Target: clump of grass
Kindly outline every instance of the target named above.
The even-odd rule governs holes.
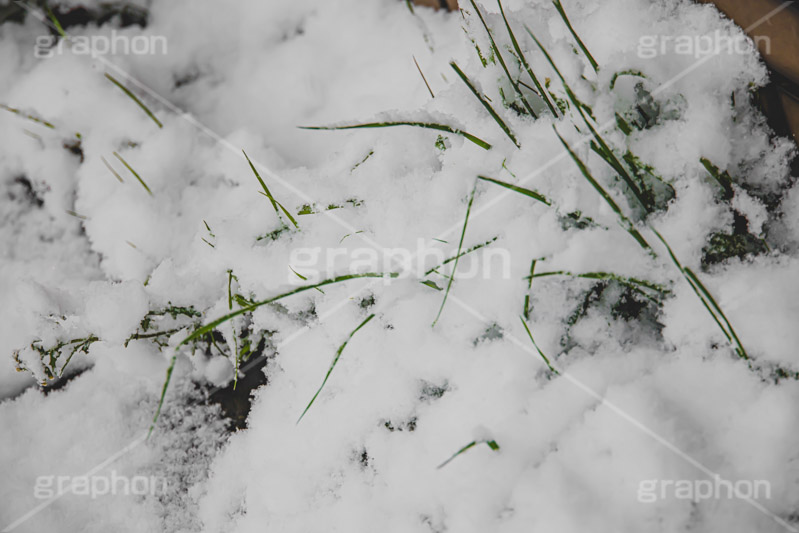
[[[242,151],[250,167],[263,189],[262,194],[267,197],[270,201],[279,219],[281,217],[280,212],[281,210],[293,225],[296,228],[300,228],[299,227],[295,219],[285,207],[273,197],[266,184],[249,158],[243,150]]]
[[[42,364],[42,368],[47,379],[51,380],[62,377],[65,369],[73,357],[77,353],[88,353],[91,345],[99,340],[97,336],[91,334],[83,337],[67,340],[59,341],[52,346],[48,347],[42,345],[42,341],[36,340],[30,344],[30,348],[38,354]],[[13,355],[18,370],[28,370],[28,368],[22,361],[20,357],[20,350],[14,350]],[[59,366],[59,359],[65,358],[64,363]],[[48,381],[44,381],[40,385],[46,385]]]
[[[177,350],[184,346],[212,333],[217,327],[233,319],[246,313],[251,313],[262,306],[276,302],[284,298],[307,291],[333,284],[355,279],[372,278],[395,278],[400,275],[395,272],[382,273],[374,272],[351,274],[334,277],[312,284],[304,285],[265,300],[257,301],[249,301],[243,297],[239,299],[234,296],[240,304],[244,304],[238,310],[232,311],[204,325],[196,327],[193,331],[177,344],[166,373],[166,376],[157,408],[148,434],[151,434],[159,417],[177,359]]]
[[[445,132],[461,136],[484,149],[488,150],[492,148],[491,144],[467,132],[444,124],[413,121],[386,121],[382,122],[365,123],[340,126],[301,126],[300,129],[317,130],[342,130],[372,128],[379,128],[403,126],[417,127]]]
[[[437,469],[441,469],[448,464],[457,457],[479,444],[485,444],[493,451],[498,451],[500,447],[495,440],[475,440],[466,445],[453,454],[452,456],[438,466]]]
[[[521,147],[519,143],[512,131],[483,96],[476,88],[466,75],[453,60],[450,65],[478,100],[500,127],[503,131],[517,147]]]
[[[138,173],[134,170],[128,162],[124,159],[114,150],[113,154],[134,176],[144,188],[150,196],[154,196],[152,192],[148,186]],[[113,173],[118,176],[116,172]]]
[[[163,124],[159,121],[151,110],[131,91],[124,85],[111,75],[109,73],[105,73],[105,77],[120,89],[140,107],[153,121],[159,128],[163,128]]]
[[[560,80],[569,99],[581,117],[586,127],[590,130],[595,142],[590,143],[592,148],[605,162],[609,164],[629,188],[635,197],[647,212],[652,208],[633,179],[615,155],[608,145],[593,126],[586,116],[584,110],[587,107],[580,101],[572,90],[552,58],[544,47],[527,26],[524,26],[537,45]]]
[[[337,364],[345,348],[354,335],[370,321],[375,317],[375,314],[371,314],[351,332],[347,338],[339,347],[324,378],[322,383],[302,413],[297,421],[298,424],[309,410],[324,387],[330,376],[333,370]]]
[[[650,227],[667,249],[672,260],[715,321],[740,357],[748,359],[748,355],[737,335],[718,304],[707,289],[690,269],[682,266],[666,241],[657,231]],[[628,174],[611,150],[587,119],[577,98],[571,90],[552,59],[541,44],[528,28],[526,28],[561,80],[568,96],[574,105],[599,146],[591,146],[627,183],[647,213],[651,210]],[[658,256],[603,187],[594,179],[587,167],[574,152],[553,125],[553,130],[583,175],[618,216],[623,226],[627,231],[653,258]]]

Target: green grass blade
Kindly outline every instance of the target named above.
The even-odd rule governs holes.
[[[432,325],[434,328],[441,315],[453,282],[457,269],[466,232],[469,217],[475,194],[477,182],[475,180],[475,184],[473,187],[468,201],[466,213],[460,239],[451,275],[450,275],[442,302],[435,320]]]
[[[254,174],[264,190],[263,193],[270,201],[279,219],[280,219],[280,209],[284,213],[287,218],[291,221],[295,228],[299,228],[298,224],[294,218],[284,206],[274,198],[252,162],[244,151],[245,150],[241,150]]]
[[[728,331],[736,345],[736,351],[741,358],[745,359],[749,359],[749,357],[734,329],[724,313],[712,295],[690,268],[686,267],[684,270],[685,274],[694,282],[713,308],[718,314],[726,326]]]
[[[181,341],[178,345],[179,347],[212,331],[220,325],[240,315],[253,311],[259,307],[302,292],[319,288],[332,284],[354,279],[367,278],[378,278],[387,277],[396,278],[399,274],[394,272],[384,273],[367,272],[369,273],[349,274],[330,278],[314,284],[304,285],[265,300],[254,302],[250,305],[246,306],[222,316],[203,326],[197,329]]]
[[[552,0],[555,7],[571,33],[593,68],[595,72],[599,72],[598,64],[588,50],[572,26],[564,10],[560,0]]]
[[[724,200],[729,201],[734,197],[734,191],[732,187],[732,180],[728,172],[723,172],[706,158],[702,157],[700,161],[707,171],[718,183],[722,189],[723,193],[722,196]]]
[[[324,387],[341,356],[345,348],[354,335],[372,319],[375,317],[375,314],[371,314],[352,331],[344,342],[340,345],[324,378],[322,383],[297,421],[297,425],[309,410]]]
[[[523,320],[529,320],[530,313],[531,309],[530,304],[530,294],[532,283],[534,277],[537,260],[533,259],[531,263],[530,272],[528,279],[527,293],[525,294],[523,310]]]
[[[428,270],[425,274],[426,276],[434,272],[438,272],[438,269],[455,260],[460,257],[464,256],[470,253],[487,246],[491,244],[496,241],[499,237],[495,237],[485,242],[475,245],[468,249],[456,255],[446,259],[438,265]]]
[[[550,206],[552,205],[551,201],[543,195],[535,191],[521,187],[489,177],[479,175],[478,179],[492,183],[506,188],[510,190],[524,195]]]
[[[544,361],[549,369],[551,371],[556,374],[560,374],[551,364],[549,360],[543,352],[539,347],[534,339],[530,330],[525,321],[524,317],[519,317],[532,343],[538,352],[541,357]]]
[[[467,132],[443,124],[409,121],[388,121],[386,122],[366,123],[342,126],[300,126],[300,129],[317,130],[341,130],[371,128],[378,128],[404,126],[418,127],[440,131],[462,136],[471,142],[486,150],[491,149],[492,145]]]
[[[129,170],[144,188],[150,196],[153,196],[153,193],[144,181],[140,176],[117,152],[113,152],[113,155]]]
[[[520,144],[508,126],[499,116],[493,108],[472,83],[466,75],[453,60],[450,65],[474,95],[497,123],[500,127],[516,146],[520,148]]]
[[[62,26],[48,5],[44,6],[48,16],[50,19],[59,35],[64,39],[68,39],[68,37],[64,30]]]
[[[148,431],[148,439],[154,429],[161,412],[170,381],[177,361],[177,353],[171,357],[170,363],[167,369],[166,376],[162,389],[159,401],[153,420]]]
[[[683,267],[670,246],[662,235],[653,228],[651,228],[655,234],[666,248],[671,259],[678,268],[726,337],[731,344],[735,344],[734,348],[739,357],[746,359],[750,359],[740,339],[735,332],[730,322],[710,292],[691,269],[687,267]]]
[[[553,125],[553,129],[563,145],[566,149],[584,177],[600,195],[616,214],[619,218],[622,226],[638,243],[643,248],[649,253],[654,256],[654,252],[651,247],[629,219],[625,216],[620,208],[605,189],[595,180],[586,166],[572,150],[568,144]]]
[[[460,449],[454,454],[449,458],[438,466],[437,469],[441,469],[448,464],[457,457],[470,449],[474,447],[478,444],[485,443],[491,450],[496,451],[500,449],[499,445],[493,440],[488,440],[486,441],[473,441]]]
[[[55,129],[55,127],[52,123],[34,115],[24,112],[17,108],[12,107],[5,104],[0,103],[0,108],[15,114],[21,117],[46,127],[50,129]]]
[[[163,128],[163,125],[143,102],[126,87],[112,76],[106,72],[104,76],[120,89],[140,107],[156,124],[159,128]]]
[[[548,96],[547,92],[535,75],[530,65],[524,55],[506,16],[502,5],[501,0],[498,0],[499,8],[507,29],[509,33],[512,44],[520,60],[526,71],[532,80],[539,94],[555,117],[559,116],[558,112]]]
[[[498,46],[494,40],[491,30],[485,21],[481,11],[476,4],[474,0],[470,0],[471,3],[476,13],[488,36],[492,48],[502,68],[516,93],[521,100],[527,110],[533,118],[537,118],[537,115],[529,103],[520,89],[518,84],[511,75]]]
[[[541,272],[533,275],[532,277],[564,276],[581,278],[599,280],[613,280],[632,287],[643,287],[665,296],[672,292],[661,285],[642,279],[631,277],[621,276],[613,273],[597,271],[599,272],[575,273],[560,270],[562,271],[553,271]]]

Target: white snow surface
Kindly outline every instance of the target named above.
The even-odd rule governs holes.
[[[470,3],[461,1],[466,16],[409,7],[400,0],[243,0],[239,2],[152,0],[147,28],[119,28],[119,20],[66,30],[72,35],[167,36],[168,54],[33,57],[34,42],[48,31],[35,17],[0,25],[0,102],[53,122],[54,130],[0,109],[0,240],[5,251],[0,261],[0,447],[0,526],[20,531],[368,532],[795,531],[799,526],[799,387],[792,375],[799,371],[799,190],[790,176],[793,142],[775,137],[748,99],[750,89],[766,84],[768,72],[756,52],[716,55],[697,67],[691,54],[640,58],[636,44],[646,35],[743,35],[711,6],[676,0],[563,0],[572,24],[601,67],[595,74],[550,1],[508,0],[502,5],[534,70],[565,103],[565,90],[523,26],[534,31],[620,155],[629,149],[675,189],[676,198],[638,227],[658,255],[652,258],[632,239],[564,151],[553,125],[627,213],[631,205],[609,167],[583,142],[584,125],[573,108],[568,118],[522,116],[501,103],[514,92],[497,62],[482,65],[474,44],[489,58],[490,45]],[[292,296],[220,326],[222,351],[239,348],[241,327],[268,336],[267,384],[255,391],[246,429],[229,434],[219,410],[203,393],[228,383],[234,374],[234,360],[178,346],[188,329],[165,336],[160,350],[147,339],[131,340],[148,311],[174,306],[194,307],[206,323],[240,307],[232,293],[258,302],[305,284],[291,271],[298,249],[417,249],[418,242],[455,256],[472,188],[476,188],[462,248],[496,240],[473,255],[507,249],[508,275],[455,279],[439,320],[434,323],[445,294],[413,278],[348,280]],[[551,275],[526,281],[534,258],[537,271],[606,272],[658,283],[670,291],[649,319],[629,320],[610,309],[623,290],[615,284],[569,325],[596,280]],[[157,496],[67,494],[38,509],[37,476],[80,476],[97,469],[163,477],[170,490]],[[640,501],[640,487],[649,480],[709,480],[766,480],[768,497],[690,500],[670,494],[649,503]],[[753,238],[766,240],[769,252],[703,267],[701,261],[711,233],[730,231],[735,210],[747,218]],[[625,137],[613,119],[637,79],[678,114]],[[70,360],[66,387],[50,392],[35,385],[47,376],[34,348],[91,335],[98,339]],[[697,273],[734,328],[750,359],[741,359],[673,262],[652,229],[661,233],[684,266]],[[384,121],[436,122],[466,131],[492,144],[488,151],[461,137],[430,130],[410,127],[317,131],[297,127]],[[502,116],[522,146],[517,149],[449,65],[454,60]],[[480,0],[510,70],[518,74],[499,7],[491,0]],[[299,226],[263,239],[283,226],[240,150],[252,159],[275,199],[294,215]],[[735,201],[725,204],[701,157],[734,176]],[[155,412],[167,367],[175,353],[178,359],[161,416],[150,438],[142,441]],[[478,174],[536,190],[552,200],[553,208],[480,179]],[[164,124],[161,129],[103,73],[125,81]],[[526,293],[530,295],[530,331],[559,373],[550,372],[520,323]],[[299,419],[350,333],[372,313],[376,316],[352,336],[311,408]],[[584,230],[564,224],[562,216],[577,210],[596,223]],[[152,192],[151,196],[112,153],[130,163]],[[640,70],[646,80],[624,74],[610,91],[613,73]],[[80,134],[82,158],[63,148]],[[431,97],[413,62],[415,57],[436,98]],[[14,350],[30,372],[15,372]],[[101,2],[72,0],[59,4],[97,6]],[[437,468],[471,441],[476,445]],[[124,178],[119,183],[102,159]],[[295,215],[309,204],[314,214]]]

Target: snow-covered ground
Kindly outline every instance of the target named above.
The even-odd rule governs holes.
[[[564,0],[563,7],[597,69],[551,1],[503,1],[518,52],[495,0],[478,1],[501,62],[471,1],[461,0],[462,14],[410,7],[402,0],[273,0],[265,1],[153,0],[125,8],[147,24],[125,25],[120,14],[65,28],[71,39],[50,49],[51,22],[33,2],[0,32],[0,351],[0,527],[7,531],[420,531],[720,531],[796,531],[799,527],[799,328],[799,190],[791,173],[794,142],[774,137],[753,102],[753,93],[768,81],[767,69],[742,31],[711,7],[678,0]],[[246,403],[245,375],[259,373],[246,426],[231,423],[219,397],[229,397],[237,365],[239,403]],[[80,5],[96,18],[108,6],[98,0],[53,3],[59,19]],[[326,131],[297,128],[387,122],[435,124]],[[696,48],[710,36],[736,42],[735,51]],[[108,42],[135,44],[147,53],[97,51]],[[174,367],[157,423],[147,438],[173,357]],[[519,50],[543,88],[537,86],[519,59]],[[138,477],[148,490],[122,490]],[[531,37],[539,39],[559,73]]]

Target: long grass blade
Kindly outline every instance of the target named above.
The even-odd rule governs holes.
[[[523,315],[523,320],[529,320],[530,313],[531,309],[530,302],[530,293],[534,276],[537,260],[533,259],[531,262],[530,273],[528,277],[528,284],[527,291],[524,298]]]
[[[442,124],[411,121],[389,121],[387,122],[366,123],[342,126],[300,126],[300,129],[317,130],[341,130],[371,128],[395,127],[400,126],[408,126],[426,128],[462,136],[471,142],[486,150],[491,149],[492,145],[467,132]]]
[[[222,316],[203,326],[197,329],[181,341],[177,346],[179,347],[212,331],[220,325],[240,315],[253,311],[262,306],[296,294],[333,284],[354,279],[367,278],[381,278],[385,277],[396,278],[399,274],[395,272],[384,273],[368,272],[369,273],[349,274],[330,278],[314,284],[304,285],[265,300],[258,301]]]
[[[613,280],[623,284],[634,288],[641,287],[651,290],[663,296],[670,294],[671,291],[661,285],[642,279],[631,277],[622,276],[612,273],[598,271],[600,272],[574,273],[562,270],[560,271],[550,271],[537,273],[532,275],[533,278],[555,276],[564,276],[588,279],[601,280]]]
[[[68,37],[59,21],[55,15],[52,11],[49,6],[46,5],[44,6],[48,16],[53,24],[58,34],[64,39],[68,39]]]
[[[151,435],[159,418],[169,385],[177,360],[177,354],[172,356],[166,372],[166,377],[162,389],[160,397],[153,420],[149,428],[147,438]]]
[[[55,129],[55,126],[50,122],[29,113],[24,112],[17,108],[12,107],[5,104],[0,103],[0,108],[15,114],[21,117],[41,125],[50,129]]]
[[[126,87],[120,82],[108,73],[105,73],[105,77],[109,80],[120,89],[140,107],[155,123],[159,128],[163,128],[163,124],[159,121],[149,108],[134,94]]]
[[[480,175],[479,174],[478,179],[492,183],[506,188],[510,190],[524,195],[550,206],[552,205],[551,201],[543,195],[535,191],[521,187],[500,180]]]
[[[324,378],[322,383],[297,421],[297,425],[299,423],[311,407],[321,392],[338,362],[345,348],[354,335],[372,319],[374,318],[375,314],[371,314],[352,331],[344,342],[340,345]]]
[[[443,299],[437,315],[432,325],[434,327],[438,321],[441,315],[448,297],[457,269],[466,232],[469,217],[476,190],[477,183],[475,180],[475,184],[473,187],[468,201],[466,213],[458,247],[451,274],[449,278]]]
[[[476,88],[463,71],[459,67],[453,60],[450,65],[474,95],[497,123],[500,127],[516,146],[520,148],[520,144],[510,129],[484,97]]]
[[[712,307],[717,312],[727,328],[727,330],[736,344],[736,351],[741,358],[749,359],[748,355],[742,344],[741,340],[736,333],[730,322],[712,295],[690,268],[686,267],[684,270],[685,274],[694,282],[701,292],[707,299]]]
[[[552,0],[555,7],[571,33],[593,68],[595,72],[599,72],[598,64],[588,50],[572,26],[564,10],[560,0]]]
[[[683,267],[681,263],[677,258],[671,247],[660,233],[653,228],[650,228],[666,248],[670,257],[713,318],[730,343],[735,345],[734,348],[739,357],[746,359],[750,359],[740,339],[735,332],[730,322],[710,292],[691,269],[687,267]]]
[[[544,361],[549,369],[551,371],[556,374],[560,374],[551,364],[549,360],[537,344],[533,337],[531,332],[525,321],[524,317],[519,317],[529,338],[541,357]]]
[[[266,184],[249,158],[244,150],[242,151],[250,167],[264,190],[262,194],[269,199],[279,219],[280,217],[280,209],[284,214],[288,218],[296,228],[300,227],[294,218],[284,206],[273,197]]]

